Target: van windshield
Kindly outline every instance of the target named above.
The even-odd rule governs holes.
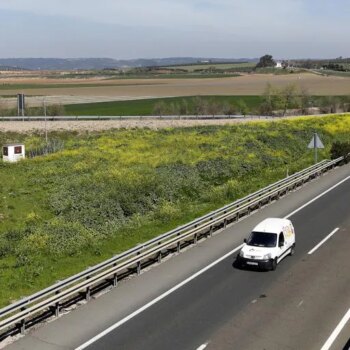
[[[247,244],[251,246],[266,247],[275,247],[277,243],[277,234],[264,232],[252,232],[248,240],[247,239]]]

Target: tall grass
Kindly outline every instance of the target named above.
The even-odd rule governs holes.
[[[327,157],[333,140],[349,141],[350,129],[350,115],[319,118],[301,118],[270,123],[253,123],[230,126],[206,126],[193,128],[153,130],[144,129],[128,130],[119,130],[91,133],[55,132],[50,134],[48,138],[60,140],[65,149],[52,154],[22,161],[16,164],[0,163],[0,305],[6,304],[133,246],[258,189],[285,176],[287,168],[290,174],[310,165],[313,160],[313,153],[306,148],[314,131],[318,132],[326,148],[319,153],[322,158]],[[11,133],[0,133],[0,143],[24,141],[28,150],[41,148],[45,142],[40,134],[27,135]]]

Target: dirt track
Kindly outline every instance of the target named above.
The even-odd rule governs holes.
[[[230,119],[223,119],[181,120],[161,120],[157,119],[141,120],[124,120],[118,121],[114,120],[98,121],[47,121],[47,128],[48,132],[53,131],[61,131],[65,130],[70,131],[88,132],[112,129],[131,128],[146,128],[155,129],[181,127],[187,127],[203,125],[227,125],[239,123],[243,123],[253,121],[270,121],[279,120],[283,118],[269,118],[261,117],[261,119],[240,118]],[[35,132],[45,132],[45,121],[19,121],[12,122],[4,121],[0,121],[0,132],[5,132],[9,131],[22,133]],[[296,118],[294,117],[286,117],[282,119]]]

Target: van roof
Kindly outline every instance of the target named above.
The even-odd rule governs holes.
[[[255,227],[253,231],[258,232],[266,232],[279,234],[283,229],[283,228],[291,223],[290,220],[286,219],[276,218],[267,218],[261,222]]]

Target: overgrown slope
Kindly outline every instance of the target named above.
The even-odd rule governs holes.
[[[313,163],[313,152],[306,148],[314,131],[318,132],[326,147],[320,154],[320,158],[328,157],[332,140],[350,140],[350,116],[317,118],[303,118],[267,123],[263,122],[221,127],[204,127],[160,130],[156,131],[146,129],[109,131],[100,133],[80,134],[64,132],[50,134],[48,138],[64,140],[65,148],[56,153],[23,161],[17,164],[0,164],[1,193],[0,208],[0,306],[70,275],[145,240],[284,177],[288,169],[290,174]],[[28,149],[41,147],[44,141],[41,135],[27,135],[0,133],[0,143],[24,141]]]

